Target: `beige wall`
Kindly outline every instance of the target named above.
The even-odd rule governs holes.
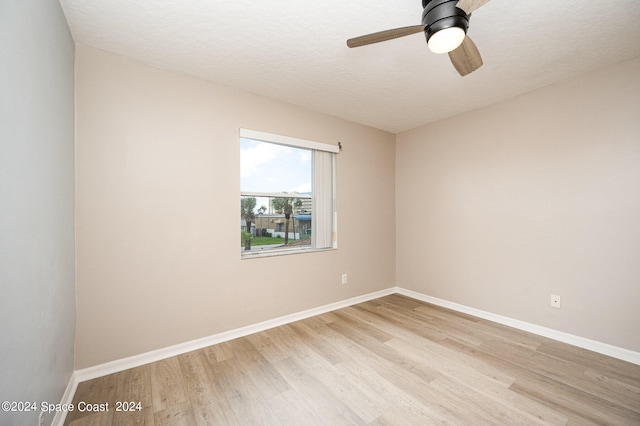
[[[78,47],[76,61],[77,121],[77,294],[78,306],[76,368],[83,368],[202,337],[394,286],[395,280],[395,139],[394,135],[194,78],[143,66],[127,59],[85,47]],[[239,219],[239,152],[238,129],[242,127],[335,144],[340,140],[344,148],[338,159],[339,250],[260,259],[240,260],[238,227]],[[349,285],[340,284],[340,274],[349,273]],[[219,230],[218,223],[229,223],[228,229]],[[375,216],[366,212],[376,207]]]
[[[468,113],[398,135],[396,157],[397,183],[397,284],[402,287],[461,304],[640,352],[640,60],[636,60],[539,90],[501,104]],[[549,307],[550,294],[562,295],[562,310]]]
[[[636,314],[640,299],[640,120],[640,60],[633,61],[531,93],[512,100],[397,135],[390,134],[191,77],[144,66],[127,59],[85,47],[76,48],[77,129],[77,293],[78,307],[76,365],[79,369],[157,349],[397,285],[418,292],[640,352],[640,317]],[[240,127],[331,143],[342,142],[344,149],[338,159],[339,250],[335,251],[241,261],[238,249],[239,131]],[[549,308],[550,293],[563,296],[563,309]],[[340,274],[349,273],[349,285],[340,285]],[[215,225],[230,222],[225,231]]]

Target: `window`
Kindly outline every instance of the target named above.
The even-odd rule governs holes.
[[[335,154],[339,151],[337,146],[249,130],[240,129],[241,184],[240,201],[241,257],[253,257],[294,253],[337,248],[335,180]]]

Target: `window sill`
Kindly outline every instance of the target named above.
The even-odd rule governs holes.
[[[269,257],[290,255],[306,253],[324,252],[327,251],[336,250],[338,249],[333,247],[331,248],[314,249],[312,248],[295,248],[277,249],[263,250],[252,248],[250,252],[241,251],[241,260],[249,259]]]

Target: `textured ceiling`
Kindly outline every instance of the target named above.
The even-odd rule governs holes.
[[[468,33],[482,53],[485,66],[465,77],[460,77],[446,56],[429,53],[423,33],[350,50],[345,44],[348,38],[392,28],[420,24],[422,8],[421,0],[324,0],[320,2],[283,0],[60,0],[76,43],[123,55],[157,67],[179,71],[328,114],[395,133],[507,99],[532,90],[600,68],[640,56],[640,0],[493,0],[473,13]]]

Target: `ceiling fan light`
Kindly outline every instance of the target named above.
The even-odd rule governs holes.
[[[461,45],[466,35],[464,29],[456,26],[445,28],[431,35],[427,43],[430,50],[434,53],[447,53],[452,51]]]

